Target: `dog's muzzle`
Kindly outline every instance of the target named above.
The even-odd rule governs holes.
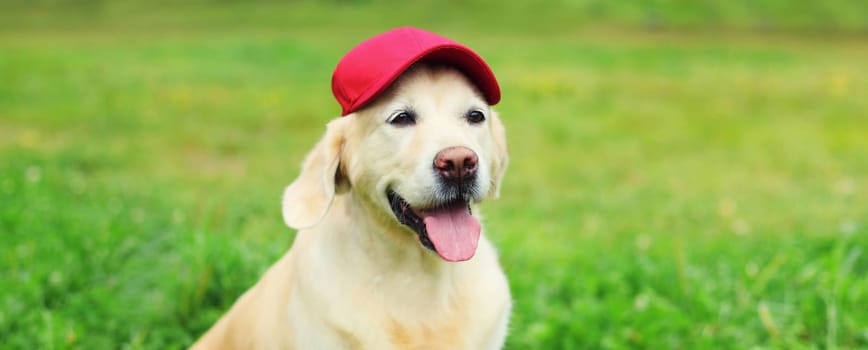
[[[398,222],[407,226],[415,232],[422,246],[435,252],[446,261],[462,261],[470,259],[475,253],[481,229],[479,222],[471,213],[470,203],[481,198],[477,179],[478,159],[477,154],[467,147],[452,147],[441,150],[435,157],[432,165],[437,184],[432,203],[415,208],[396,192],[390,189],[386,193],[389,204]]]

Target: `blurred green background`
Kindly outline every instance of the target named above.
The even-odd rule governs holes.
[[[361,40],[398,25],[415,25],[467,43],[487,59],[501,82],[504,98],[498,108],[508,129],[512,159],[500,200],[483,203],[488,235],[499,248],[515,301],[508,349],[868,348],[868,1],[606,1],[584,0],[547,2],[433,1],[242,2],[238,1],[76,1],[0,2],[0,347],[18,349],[181,348],[200,336],[291,244],[293,233],[280,218],[280,193],[298,172],[301,159],[340,110],[330,94],[330,73],[341,56]]]

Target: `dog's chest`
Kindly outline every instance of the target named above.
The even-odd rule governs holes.
[[[478,282],[487,287],[474,287],[449,290],[449,293],[421,288],[398,288],[392,284],[396,279],[390,278],[386,286],[374,283],[343,286],[340,298],[329,298],[328,312],[316,315],[306,312],[301,314],[323,318],[295,323],[305,328],[318,323],[322,326],[318,329],[298,330],[299,334],[330,334],[338,341],[327,344],[331,348],[359,349],[486,349],[494,338],[502,337],[496,330],[508,315],[509,303],[509,294],[504,281],[492,281],[483,276]]]
[[[395,349],[453,349],[470,348],[473,334],[462,328],[464,320],[452,320],[451,322],[447,322],[431,325],[409,324],[403,324],[399,322],[391,322],[384,331],[388,341]]]
[[[466,263],[440,265],[441,271],[406,264],[375,266],[349,248],[340,254],[313,254],[300,256],[307,258],[297,265],[295,291],[290,299],[289,315],[297,343],[304,348],[369,349],[481,349],[499,348],[505,335],[505,327],[511,302],[505,277],[488,242],[483,239],[474,260]]]
[[[371,310],[368,316],[377,315],[377,317],[345,325],[356,329],[343,329],[339,327],[334,331],[344,339],[349,348],[370,349],[479,349],[487,342],[486,338],[491,336],[490,331],[496,321],[494,316],[502,312],[497,310],[491,305],[480,305],[485,303],[481,300],[474,306],[470,300],[456,301],[450,306],[445,306],[438,309],[430,309],[426,312],[409,315],[402,312],[379,312]],[[385,310],[394,309],[399,305],[384,306]]]

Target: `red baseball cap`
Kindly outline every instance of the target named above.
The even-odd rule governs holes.
[[[335,97],[342,107],[342,117],[354,112],[372,101],[384,91],[412,64],[421,61],[450,65],[462,71],[481,91],[489,105],[496,105],[500,99],[500,89],[494,74],[484,60],[469,48],[454,41],[430,32],[411,27],[403,27],[393,29],[364,41],[349,51],[340,61],[335,69],[332,79],[332,90]]]

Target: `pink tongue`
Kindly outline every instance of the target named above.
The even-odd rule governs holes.
[[[459,205],[453,207],[426,211],[422,214],[428,235],[437,252],[442,259],[453,262],[469,260],[475,253],[480,235],[481,227],[477,219],[471,216],[467,207]]]

